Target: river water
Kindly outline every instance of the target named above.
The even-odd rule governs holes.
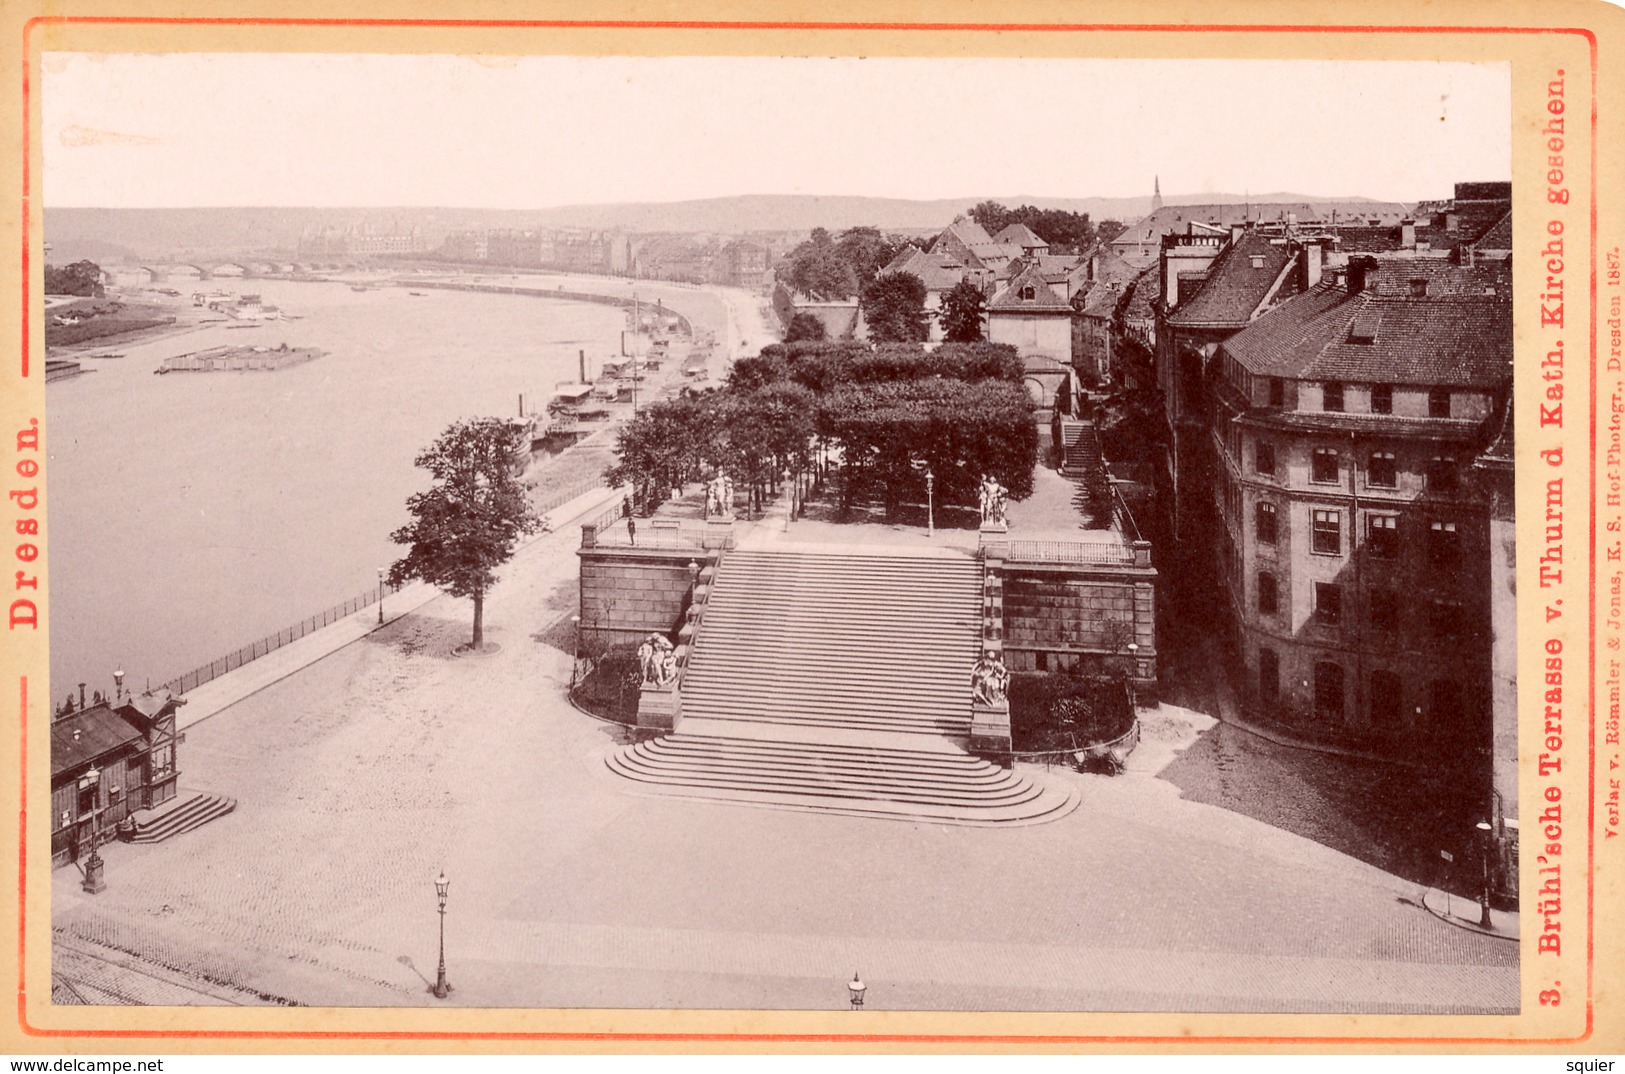
[[[464,417],[517,414],[520,393],[539,406],[557,382],[576,379],[580,349],[594,365],[617,353],[626,317],[613,307],[520,296],[386,287],[359,293],[346,284],[263,280],[172,282],[176,290],[246,290],[298,317],[238,330],[217,323],[167,338],[127,345],[114,340],[81,353],[124,353],[124,359],[82,361],[94,373],[54,383],[47,390],[47,493],[52,697],[59,702],[81,680],[107,692],[118,665],[137,689],[163,681],[374,587],[377,569],[405,551],[387,536],[406,521],[405,498],[428,483],[411,460],[451,421]],[[327,350],[315,361],[272,372],[152,374],[163,358],[218,345],[278,345]],[[705,292],[639,285],[713,331],[723,323],[722,304]],[[192,317],[190,298],[178,314]]]

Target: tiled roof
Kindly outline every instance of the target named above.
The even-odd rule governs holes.
[[[951,234],[967,246],[986,245],[994,244],[995,240],[973,219],[967,217],[953,222],[942,232],[944,236]]]
[[[1047,242],[1041,238],[1026,225],[1018,222],[1007,225],[992,239],[996,243],[1024,247],[1049,246]]]
[[[1182,282],[1179,304],[1167,319],[1171,325],[1245,325],[1269,295],[1291,257],[1284,243],[1271,242],[1268,237],[1256,231],[1247,231],[1215,260],[1207,271],[1205,282],[1197,283],[1195,291],[1188,291]]]
[[[142,732],[104,702],[54,720],[51,726],[51,764],[53,776],[76,768],[142,738]]]
[[[1410,296],[1414,281],[1424,281],[1429,296],[1449,294],[1493,294],[1507,295],[1511,293],[1510,262],[1495,260],[1469,266],[1460,265],[1441,257],[1378,257],[1377,261],[1377,270],[1367,276],[1367,287],[1376,293],[1387,296]]]
[[[1511,214],[1510,210],[1471,245],[1476,249],[1483,250],[1512,250],[1512,237]]]
[[[131,695],[124,703],[149,719],[156,716],[172,703],[178,706],[186,703],[185,700],[167,690],[162,690],[157,695],[149,692],[138,695]]]
[[[1325,281],[1308,292],[1292,298],[1224,342],[1223,351],[1255,375],[1304,379],[1497,389],[1507,384],[1511,375],[1511,307],[1509,297],[1459,294],[1424,298],[1394,297],[1366,292],[1352,296],[1341,286]],[[1366,320],[1381,314],[1371,343],[1350,343],[1350,330],[1357,317]]]
[[[1478,437],[1482,424],[1476,420],[1415,417],[1404,416],[1267,409],[1254,409],[1237,419],[1240,424],[1257,428],[1286,428],[1348,433],[1394,435],[1451,442],[1470,441]]]
[[[949,290],[967,278],[982,274],[950,255],[924,253],[911,247],[885,267],[884,272],[907,272],[922,280],[928,292],[939,292]]]
[[[1148,322],[1154,318],[1154,306],[1161,298],[1161,280],[1159,267],[1154,265],[1143,270],[1136,278],[1132,285],[1133,290],[1124,312],[1124,321],[1129,322]]]
[[[1376,218],[1383,224],[1396,223],[1407,214],[1406,206],[1397,203],[1317,201],[1313,202],[1280,202],[1166,205],[1132,224],[1113,241],[1112,245],[1119,248],[1158,243],[1163,235],[1186,231],[1189,222],[1215,223],[1222,227],[1249,222],[1283,221],[1295,217],[1298,222],[1341,220],[1355,221]]]
[[[1027,267],[989,301],[988,308],[990,312],[999,311],[1013,312],[1022,311],[1050,311],[1070,313],[1072,309],[1065,299],[1047,284],[1036,268]],[[1034,289],[1034,297],[1029,299],[1020,298],[1023,289],[1029,286]]]

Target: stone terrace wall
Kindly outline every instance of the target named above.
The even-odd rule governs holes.
[[[636,641],[652,632],[669,634],[681,624],[692,584],[691,562],[702,568],[714,561],[714,556],[698,549],[637,549],[602,546],[577,550],[581,560],[580,630],[583,643],[613,644]]]

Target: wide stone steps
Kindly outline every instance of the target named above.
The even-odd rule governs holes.
[[[659,789],[660,793],[705,800],[877,818],[919,820],[962,825],[990,825],[1028,823],[1057,819],[1076,807],[1078,799],[1074,789],[1050,785],[969,756],[884,749],[866,750],[802,743],[687,735],[680,731],[673,736],[613,751],[605,757],[608,768],[622,777]]]
[[[735,550],[725,555],[707,592],[682,684],[682,721],[674,734],[608,752],[606,768],[650,793],[846,815],[963,824],[1028,823],[1060,817],[1076,805],[1075,793],[996,766],[960,748],[971,728],[970,674],[980,650],[981,566],[963,557],[800,550]]]
[[[146,821],[138,820],[129,841],[135,843],[156,843],[192,830],[233,811],[238,803],[234,798],[216,795],[199,795],[153,819]]]

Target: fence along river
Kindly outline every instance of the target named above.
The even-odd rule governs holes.
[[[394,287],[356,293],[345,284],[255,280],[254,288],[298,319],[267,323],[251,331],[258,346],[320,347],[322,359],[273,372],[154,377],[151,372],[167,357],[244,340],[220,323],[164,339],[121,345],[123,361],[100,363],[101,375],[53,384],[47,398],[49,563],[52,694],[61,695],[79,682],[102,683],[122,664],[138,687],[159,684],[187,668],[190,681],[241,648],[253,652],[311,615],[312,605],[376,587],[376,570],[401,554],[387,535],[406,520],[404,499],[428,481],[411,461],[445,425],[459,417],[514,413],[518,389],[575,378],[580,349],[601,359],[617,352],[625,317],[616,306],[523,300],[511,294],[436,290],[419,297]],[[720,302],[702,292],[670,292],[701,329],[718,329],[725,314]]]

